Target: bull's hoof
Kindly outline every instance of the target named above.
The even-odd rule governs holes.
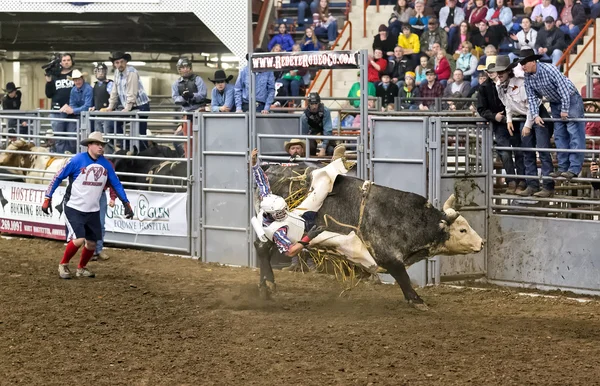
[[[428,305],[423,302],[417,303],[413,301],[409,301],[409,305],[414,308],[420,311],[430,311],[430,309]]]
[[[272,295],[276,293],[276,287],[275,283],[268,281],[264,281],[263,283],[259,284],[259,295],[261,299],[266,300],[270,300],[272,299]]]

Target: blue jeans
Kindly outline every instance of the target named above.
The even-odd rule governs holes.
[[[265,107],[265,103],[263,102],[256,102],[256,112],[260,114]],[[242,109],[244,112],[248,112],[249,110],[249,104],[246,102],[242,102]]]
[[[449,30],[447,34],[447,41],[449,42],[454,41],[452,40],[454,36],[458,31],[459,33],[459,27],[455,27],[457,26],[449,28]],[[452,52],[451,54],[453,54]]]
[[[77,141],[76,136],[68,136],[68,138],[72,138],[72,140],[56,140],[55,145],[55,149],[57,153],[64,153],[69,152],[72,154],[76,154],[78,145]],[[76,133],[78,124],[75,122],[56,122],[62,124],[61,126],[63,126],[60,130],[61,132]],[[59,134],[57,135],[67,137],[67,134]]]
[[[139,135],[141,136],[145,136],[147,132],[147,122],[138,122],[139,126]],[[140,106],[134,107],[133,111],[137,110],[140,111],[150,111],[149,103],[147,103]],[[140,141],[140,151],[147,149],[147,145],[146,141]],[[141,119],[149,117],[147,116],[140,116]]]
[[[316,27],[314,32],[318,36],[327,36],[328,41],[330,42],[334,42],[337,38],[338,32],[337,23],[335,22],[331,22],[327,28],[321,27]]]
[[[551,61],[552,65],[556,65],[560,59],[563,54],[563,51],[556,49],[551,53],[551,56],[547,55],[549,54],[544,54],[541,59],[541,61],[547,61],[545,62]]]
[[[100,198],[100,220],[102,232],[102,239],[98,240],[97,240],[95,252],[96,255],[100,254],[103,248],[103,240],[105,236],[105,221],[107,209],[107,202],[106,191],[103,191],[103,192]]]
[[[503,167],[507,175],[525,175],[525,168],[523,156],[523,152],[519,151],[514,151],[514,162],[513,159],[513,152],[511,151],[497,150],[499,156],[500,156]],[[520,128],[517,124],[511,137],[509,133],[506,124],[493,123],[493,128],[497,146],[504,147],[512,147],[514,148],[521,147],[521,137]],[[506,182],[520,182],[513,178],[506,178]]]
[[[113,134],[114,132],[114,121],[106,120],[95,120],[97,121],[92,121],[94,126],[94,131],[98,131],[103,133],[106,134]]]
[[[548,128],[534,124],[528,136],[521,136],[521,146],[526,147],[549,148],[551,134]],[[532,151],[524,151],[523,154],[525,171],[525,175],[530,176],[538,176],[536,156],[536,152]],[[549,152],[540,152],[539,155],[541,166],[542,176],[548,176],[554,170],[551,156]],[[548,180],[543,180],[542,185],[545,190],[554,190],[554,181],[550,179]],[[539,189],[539,181],[536,179],[527,179],[526,182],[528,186],[534,189]],[[524,122],[514,122],[515,130],[519,125],[519,131],[523,128]]]
[[[306,18],[307,18],[306,11],[309,6],[306,0],[300,0],[298,3],[298,16],[297,25],[299,26],[303,26]],[[309,24],[312,24],[312,13],[316,13],[316,9],[318,4],[318,1],[312,1],[310,4],[311,15],[308,16],[310,20]]]
[[[572,40],[574,40],[580,32],[580,28],[576,25],[575,25],[571,28],[567,25],[564,24],[559,27],[562,32],[566,35],[569,35]]]
[[[76,132],[76,124],[74,130],[69,130],[69,123],[62,121],[51,121],[51,126],[55,136],[62,136],[67,137],[64,133],[71,132]],[[74,153],[76,152],[71,150],[71,146],[75,149],[75,146],[72,146],[76,143],[66,140],[56,140],[55,145],[55,149],[57,153],[65,153],[65,151],[70,151]],[[52,118],[67,118],[67,115],[63,113],[54,113],[49,115]]]
[[[585,122],[581,121],[571,121],[567,120],[554,121],[554,134],[556,145],[558,149],[585,149]],[[559,172],[569,171],[577,175],[581,172],[584,158],[584,153],[570,153],[561,152],[557,153],[558,165]],[[584,118],[584,108],[582,98],[578,93],[570,96],[570,105],[568,113],[568,118]],[[552,118],[560,118],[561,107],[560,103],[550,102]]]
[[[286,91],[288,96],[292,96],[295,97],[299,96],[300,92],[300,87],[302,83],[301,79],[300,81],[295,79],[282,79],[281,82]],[[298,103],[300,101],[294,101],[294,103]]]

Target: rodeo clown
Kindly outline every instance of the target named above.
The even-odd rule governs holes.
[[[251,222],[259,240],[255,241],[255,246],[259,260],[260,274],[260,280],[259,289],[267,288],[271,291],[275,290],[274,276],[270,262],[272,246],[276,246],[281,253],[291,257],[297,255],[302,249],[310,244],[317,244],[334,248],[350,260],[370,270],[376,269],[376,264],[374,260],[355,234],[343,235],[329,231],[315,225],[317,214],[328,194],[332,191],[334,182],[337,176],[349,172],[344,164],[346,148],[342,145],[335,147],[331,163],[324,167],[311,172],[312,181],[308,195],[295,209],[289,211],[285,200],[280,196],[272,194],[267,176],[257,162],[258,149],[252,150],[252,170],[257,185],[260,198],[260,207],[258,215],[252,218]]]

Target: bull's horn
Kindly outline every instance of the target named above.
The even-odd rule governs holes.
[[[452,209],[454,205],[455,201],[455,196],[453,193],[447,200],[444,204],[443,209],[445,213],[448,209]]]
[[[451,208],[450,208],[445,211],[444,210],[445,217],[449,224],[450,224],[456,220],[460,215],[460,213]]]

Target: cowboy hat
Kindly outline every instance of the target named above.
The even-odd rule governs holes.
[[[290,147],[294,145],[301,145],[304,151],[306,151],[306,145],[304,141],[300,139],[295,138],[288,141],[287,140],[284,144],[285,151],[288,152]]]
[[[111,62],[117,61],[115,60],[123,59],[127,61],[127,62],[131,61],[131,57],[132,58],[130,54],[119,51],[117,51],[112,53],[112,56],[108,57]]]
[[[523,65],[524,64],[532,61],[536,61],[542,58],[543,55],[541,55],[535,54],[535,52],[532,48],[525,46],[523,47],[522,47],[519,53],[519,63]]]
[[[506,55],[498,55],[497,57],[496,55],[496,60],[495,65],[487,70],[489,72],[502,72],[507,71],[512,69],[518,65],[518,62],[511,62],[510,57]]]
[[[494,55],[492,56],[487,56],[486,58],[485,65],[479,65],[477,68],[478,71],[486,71],[492,68],[489,66],[495,65],[496,61],[496,56]]]
[[[219,82],[223,82],[227,83],[232,80],[233,76],[233,75],[226,76],[226,74],[224,70],[216,70],[214,74],[214,79],[207,78],[212,82],[215,83]]]
[[[99,143],[104,144],[108,143],[103,139],[103,135],[100,131],[95,131],[90,134],[88,138],[84,139],[80,142],[81,146],[87,146],[91,143]]]
[[[72,75],[67,77],[69,79],[67,80],[72,80],[82,78],[88,75],[88,73],[84,72],[82,73],[79,69],[78,71],[77,69],[72,71]]]
[[[9,93],[10,93],[16,90],[20,89],[20,87],[16,87],[15,83],[13,82],[8,82],[5,89],[3,89],[4,92]]]

